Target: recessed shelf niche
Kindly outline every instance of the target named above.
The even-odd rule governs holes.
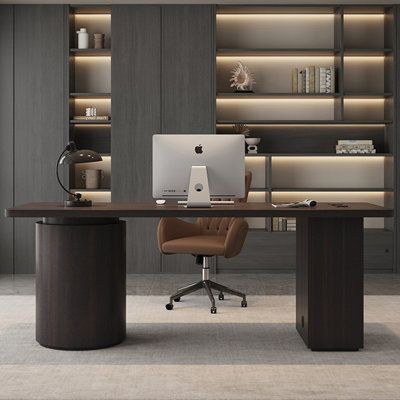
[[[363,6],[303,6],[250,6],[217,6],[216,52],[216,130],[218,134],[234,133],[234,123],[247,123],[253,137],[260,137],[259,155],[247,155],[245,167],[253,171],[253,183],[249,201],[292,201],[312,197],[319,201],[365,201],[388,206],[393,200],[393,137],[394,133],[393,100],[393,26],[393,10],[389,7]],[[335,93],[327,95],[309,94],[292,94],[292,69],[313,66],[327,67],[335,65],[336,81]],[[239,60],[248,67],[256,79],[255,94],[234,93],[229,81],[231,71]],[[377,155],[338,156],[334,153],[339,139],[373,140]],[[393,229],[390,219],[366,220],[366,228]],[[255,219],[250,221],[252,228],[270,230],[271,221]]]
[[[111,8],[106,6],[70,6],[70,48],[69,52],[70,90],[69,102],[70,106],[70,140],[74,140],[79,148],[91,149],[103,154],[103,162],[80,164],[70,168],[70,188],[84,193],[84,197],[96,201],[111,201],[111,120],[76,120],[73,116],[84,116],[87,107],[95,107],[98,115],[111,117]],[[103,178],[99,189],[86,190],[81,172],[86,169],[103,169]],[[77,36],[75,32],[81,28],[86,28],[89,34],[89,49],[78,49]],[[94,33],[101,33],[105,35],[104,48],[100,49],[94,49]]]

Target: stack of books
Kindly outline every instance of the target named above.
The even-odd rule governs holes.
[[[336,146],[336,154],[375,154],[376,150],[374,147],[372,140],[338,140],[338,144]]]
[[[273,217],[272,220],[272,232],[277,232],[296,231],[296,219],[294,218],[278,217]]]
[[[320,67],[310,66],[304,69],[294,68],[292,72],[292,93],[329,94],[335,93],[335,66],[325,67]]]

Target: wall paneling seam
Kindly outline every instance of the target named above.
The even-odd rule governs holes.
[[[397,136],[399,132],[398,121],[398,111],[394,111],[393,116],[394,131],[393,136],[393,155],[394,159],[393,176],[393,181],[395,189],[393,202],[394,210],[394,219],[393,240],[394,244],[393,249],[393,272],[400,273],[399,257],[400,247],[399,242],[398,244],[400,226],[398,221],[399,213],[399,203],[398,199],[399,195],[399,186],[397,178],[399,174],[399,141]],[[394,70],[392,86],[393,90],[393,109],[397,110],[398,98],[398,81],[397,77],[399,64],[398,56],[399,44],[399,29],[398,25],[399,21],[399,5],[393,7],[393,27],[394,33],[392,33],[392,39],[394,34],[394,39],[392,43],[393,47],[394,60],[393,65]]]
[[[13,99],[12,104],[12,163],[12,180],[13,184],[12,191],[12,202],[15,207],[15,145],[15,107],[16,103],[15,94],[15,21],[15,4],[12,7],[12,81],[13,79],[12,88],[12,95]],[[15,232],[15,220],[13,217],[12,224],[12,274],[15,275],[15,239],[16,241]]]

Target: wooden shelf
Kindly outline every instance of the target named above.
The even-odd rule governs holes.
[[[390,153],[361,154],[347,154],[325,153],[266,153],[250,154],[246,153],[245,156],[248,157],[260,156],[269,157],[358,157],[356,158],[363,157],[391,157],[394,155]]]
[[[340,48],[320,48],[322,49],[314,48],[297,48],[289,49],[291,48],[261,49],[239,49],[219,48],[216,53],[217,57],[220,56],[334,56],[340,52]]]
[[[104,125],[111,125],[111,120],[92,120],[94,121],[88,120],[70,120],[70,124],[83,124],[88,125],[86,124]]]
[[[381,125],[390,124],[393,122],[390,120],[370,120],[372,121],[364,120],[305,120],[242,120],[217,120],[216,124],[225,125],[241,124],[258,125]]]
[[[111,50],[110,48],[106,49],[80,49],[72,48],[71,50],[70,48],[70,53],[77,56],[111,56]]]
[[[390,188],[271,188],[267,190],[271,190],[273,192],[391,192],[394,190]]]
[[[72,188],[74,189],[69,189],[73,192],[111,192],[111,190],[110,188],[104,189],[95,189],[77,188]]]
[[[217,15],[238,15],[236,16],[252,14],[260,15],[265,14],[265,15],[278,14],[295,15],[301,17],[305,15],[326,14],[334,14],[338,11],[338,6],[317,6],[313,5],[309,6],[297,5],[284,5],[280,6],[272,5],[260,5],[252,4],[250,5],[217,5]]]
[[[111,97],[111,93],[70,93],[70,97],[77,98],[84,98],[88,97],[93,98],[109,98]]]
[[[283,98],[308,98],[306,97],[315,98],[327,98],[340,97],[340,93],[242,93],[238,92],[226,93],[219,92],[221,93],[217,93],[217,98],[242,98],[261,98],[259,99],[268,98],[276,98],[274,97]]]
[[[343,96],[345,97],[360,98],[383,98],[392,97],[393,95],[393,93],[389,92],[375,93],[371,92],[344,92]]]
[[[373,48],[369,49],[361,48],[345,48],[343,51],[345,57],[348,56],[383,56],[392,53],[393,49],[389,48]]]
[[[250,192],[308,192],[393,192],[393,189],[389,188],[250,188]]]

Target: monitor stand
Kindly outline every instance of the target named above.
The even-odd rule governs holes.
[[[210,195],[208,178],[206,166],[192,166],[191,169],[189,186],[188,193],[187,206],[188,208],[199,207],[211,207]]]

